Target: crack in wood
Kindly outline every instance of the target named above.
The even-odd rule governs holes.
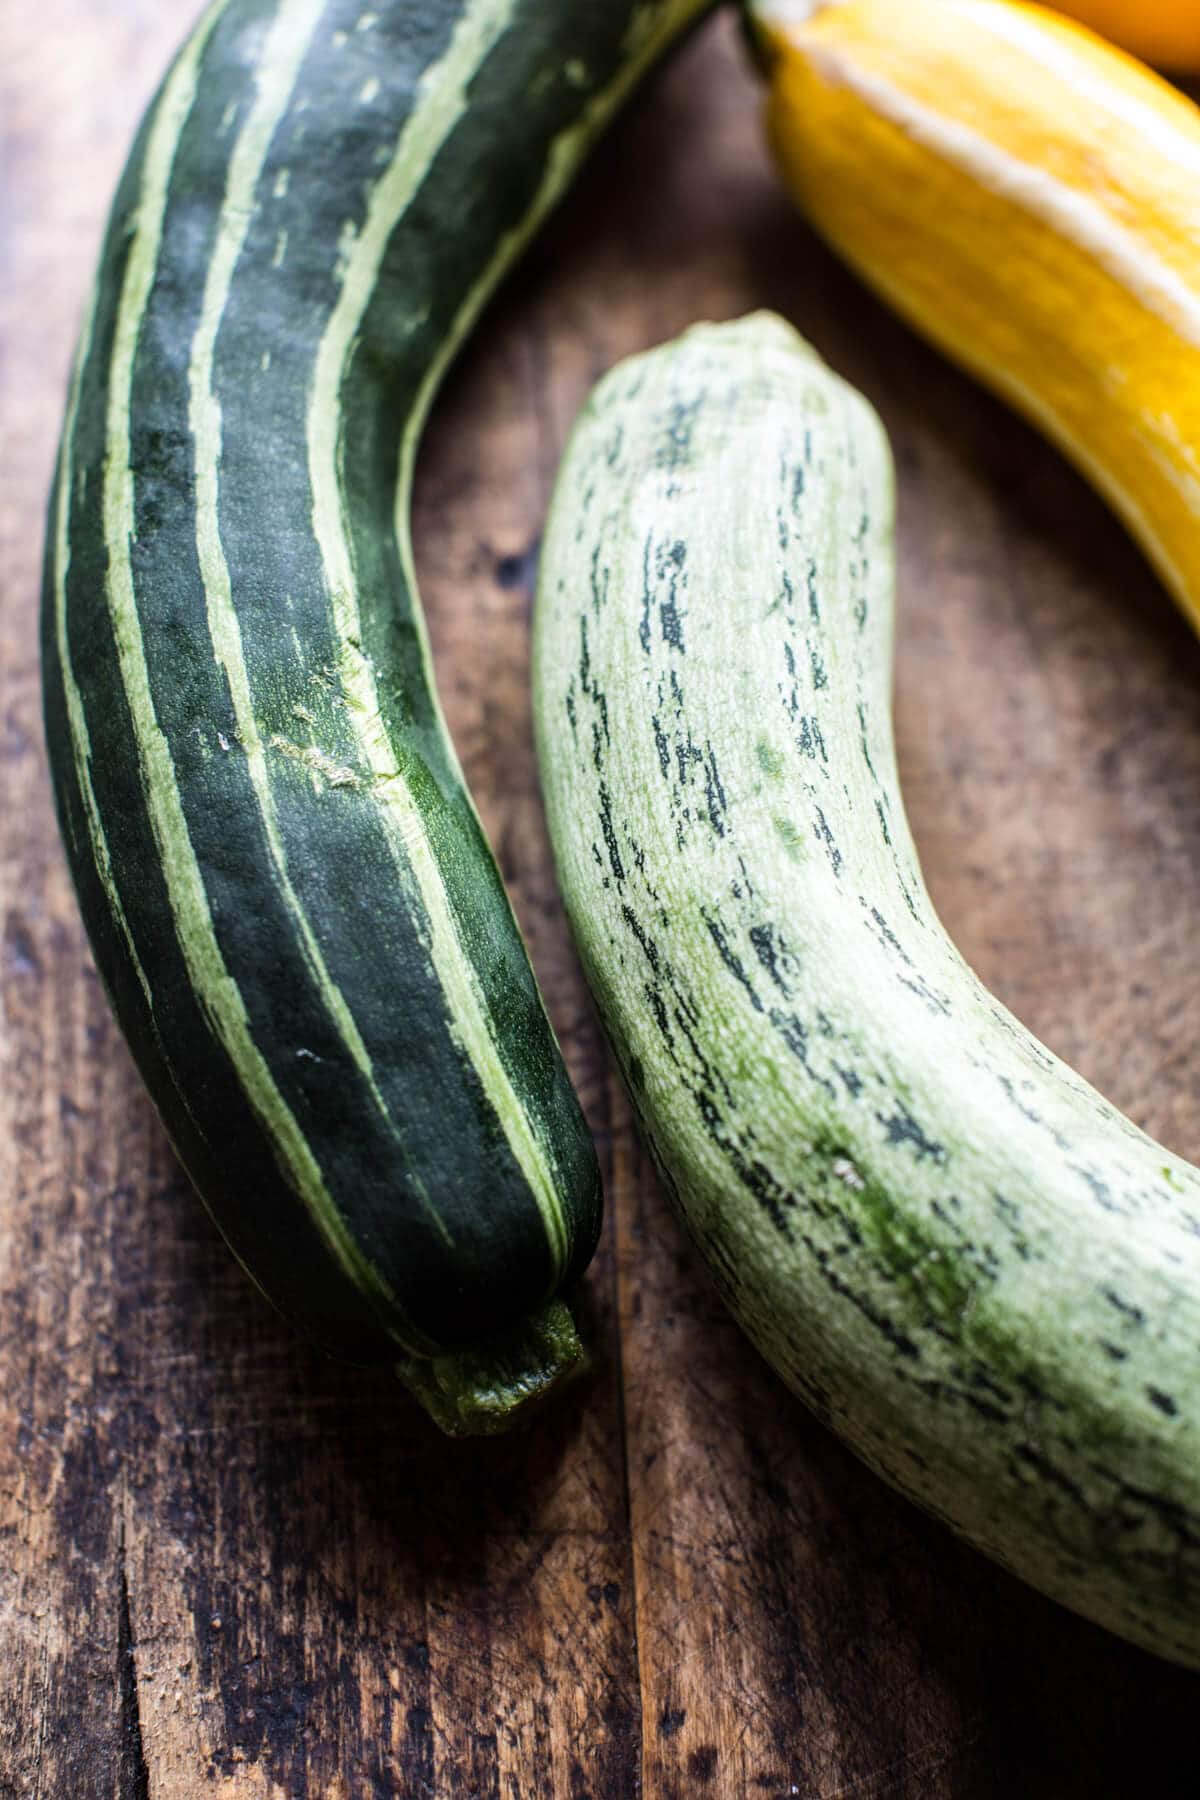
[[[49,1697],[49,1647],[44,1644],[41,1655],[41,1686],[42,1704],[40,1711],[37,1745],[35,1755],[34,1784],[34,1800],[41,1800],[43,1791],[42,1779],[45,1757],[45,1748],[49,1715],[48,1701]]]
[[[118,1556],[118,1637],[117,1650],[119,1705],[119,1752],[117,1800],[150,1800],[149,1773],[144,1751],[137,1678],[136,1653],[132,1630],[124,1524],[122,1524]]]

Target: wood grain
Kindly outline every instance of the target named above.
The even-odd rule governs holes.
[[[477,335],[433,419],[418,481],[417,543],[444,701],[608,1168],[609,1223],[583,1299],[595,1368],[574,1402],[507,1443],[443,1443],[386,1377],[329,1364],[295,1342],[248,1288],[179,1175],[115,1032],[88,957],[55,836],[40,730],[35,618],[43,508],[70,349],[107,201],[137,116],[192,11],[187,0],[41,0],[36,18],[0,13],[4,124],[0,400],[7,444],[0,505],[0,896],[4,911],[0,1174],[0,1794],[45,1800],[425,1796],[946,1800],[1194,1794],[1200,1781],[1193,1722],[1200,1686],[1025,1592],[880,1486],[786,1395],[727,1320],[654,1186],[606,1061],[554,896],[527,709],[527,617],[540,523],[564,434],[591,381],[616,358],[706,317],[776,306],[877,402],[893,435],[902,479],[898,728],[904,788],[935,899],[968,959],[1034,1029],[1174,1150],[1200,1158],[1200,971],[1190,922],[1200,904],[1200,650],[1107,512],[1051,451],[922,347],[860,290],[789,213],[758,144],[755,91],[727,19],[706,29],[623,122]]]

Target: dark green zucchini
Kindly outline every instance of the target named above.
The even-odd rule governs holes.
[[[601,1198],[595,1156],[441,716],[415,583],[407,513],[416,445],[438,379],[484,302],[628,90],[706,0],[226,0],[208,10],[171,69],[139,135],[118,192],[75,368],[50,514],[43,612],[46,730],[64,838],[96,959],[122,1027],[181,1159],[238,1257],[284,1314],[328,1349],[357,1359],[393,1358],[450,1429],[488,1429],[572,1364],[579,1346],[559,1294],[583,1269],[595,1243]]]

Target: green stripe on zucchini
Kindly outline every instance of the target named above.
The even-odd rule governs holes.
[[[348,0],[226,0],[210,9],[178,57],[144,125],[118,192],[72,386],[48,534],[44,618],[47,733],[64,835],[99,966],[126,1034],[180,1156],[234,1249],[267,1295],[326,1347],[354,1356],[434,1359],[410,1374],[446,1423],[495,1423],[524,1398],[523,1344],[540,1391],[579,1353],[555,1296],[580,1274],[594,1246],[601,1197],[594,1153],[437,705],[407,522],[415,449],[439,377],[481,306],[635,80],[703,9],[703,0],[615,0],[550,8],[531,0],[361,6]]]
[[[542,554],[534,642],[539,761],[560,881],[583,961],[645,1134],[686,1225],[743,1327],[788,1383],[880,1473],[1008,1567],[1082,1613],[1168,1657],[1200,1666],[1200,1174],[1142,1134],[1034,1039],[975,980],[942,930],[923,886],[899,791],[890,718],[894,500],[888,447],[876,415],[779,320],[766,315],[696,331],[609,374],[578,421],[560,474]]]

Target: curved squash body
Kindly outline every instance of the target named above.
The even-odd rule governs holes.
[[[210,8],[174,64],[143,126],[118,192],[73,382],[48,533],[44,608],[45,718],[64,837],[97,961],[125,1033],[182,1160],[234,1249],[261,1287],[299,1325],[331,1350],[366,1358],[457,1349],[514,1329],[582,1271],[595,1242],[601,1197],[594,1154],[438,708],[414,576],[407,510],[417,439],[439,377],[486,299],[637,77],[702,9],[701,0],[598,0],[549,8],[538,0],[379,0],[229,0]]]
[[[882,1475],[1028,1581],[1094,1619],[1170,1657],[1200,1665],[1200,1175],[1146,1137],[1027,1033],[977,982],[940,927],[924,888],[897,786],[889,698],[893,610],[892,475],[884,434],[873,412],[778,320],[762,316],[696,331],[609,374],[578,422],[560,475],[542,557],[535,625],[535,719],[552,844],[577,944],[644,1132],[687,1227],[741,1324],[788,1383]]]
[[[1200,109],[1165,81],[1072,23],[1048,11],[999,0],[749,0],[749,10],[769,72],[768,123],[773,151],[789,191],[830,244],[913,325],[1022,412],[1068,455],[1122,517],[1196,627],[1200,629],[1200,478],[1195,447],[1200,438]]]

